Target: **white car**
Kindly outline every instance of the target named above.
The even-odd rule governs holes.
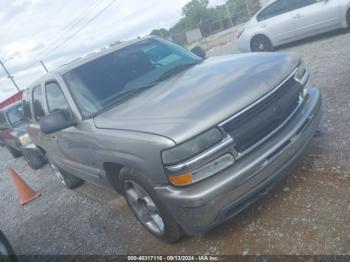
[[[237,32],[236,46],[243,52],[253,52],[272,51],[277,46],[337,29],[350,27],[350,0],[278,0],[262,9],[244,25],[244,27]]]

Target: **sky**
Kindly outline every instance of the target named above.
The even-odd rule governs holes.
[[[124,41],[149,34],[153,28],[169,28],[179,20],[182,14],[181,9],[190,0],[116,0],[111,6],[106,7],[114,0],[0,0],[0,60],[4,62],[7,68],[21,89],[25,89],[29,84],[45,73],[38,60],[44,61],[49,70],[61,65],[90,52],[97,50],[111,43],[118,41]],[[0,102],[17,92],[15,88],[4,72],[0,67]],[[64,40],[72,35],[104,8],[107,8],[87,26],[63,45],[59,45]],[[222,4],[224,0],[210,0],[210,6]]]

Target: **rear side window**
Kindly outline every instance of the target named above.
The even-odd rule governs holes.
[[[2,112],[0,112],[0,128],[5,128],[7,126],[7,122],[5,116],[6,115]]]
[[[68,104],[63,93],[62,93],[61,89],[56,82],[50,82],[45,85],[46,90],[47,104],[48,104],[49,112],[62,111],[66,111],[70,112],[70,109]]]
[[[258,21],[261,21],[277,16],[290,11],[291,10],[293,6],[291,2],[293,1],[289,0],[280,0],[273,3],[269,6],[264,9],[257,17]]]
[[[34,112],[35,120],[40,121],[41,118],[45,116],[45,112],[42,103],[42,90],[40,86],[38,86],[33,89],[33,108]]]
[[[320,1],[314,0],[292,0],[293,6],[292,4],[293,10],[296,9],[308,6],[309,5],[315,4],[316,3]]]
[[[26,90],[23,95],[23,100],[22,104],[23,108],[23,112],[24,116],[27,121],[32,121],[32,114],[31,110],[30,99],[29,90]]]

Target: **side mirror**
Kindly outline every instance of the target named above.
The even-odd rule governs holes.
[[[41,131],[45,134],[51,134],[56,132],[76,125],[76,120],[71,116],[70,112],[66,111],[56,111],[47,116],[42,118],[40,122],[40,127]]]
[[[195,47],[191,49],[191,52],[196,55],[204,59],[206,58],[206,54],[202,47],[198,46],[195,46]]]

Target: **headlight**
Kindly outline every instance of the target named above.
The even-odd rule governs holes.
[[[168,165],[172,165],[180,163],[195,156],[204,151],[212,147],[218,143],[222,140],[222,133],[216,127],[184,143],[169,149],[164,150],[162,153],[163,164]]]
[[[236,34],[236,38],[239,39],[241,37],[245,30],[243,29],[245,28],[242,28],[238,30]]]
[[[23,136],[19,137],[19,140],[22,146],[26,146],[32,143],[32,142],[28,134],[24,134],[26,135],[21,135]]]

